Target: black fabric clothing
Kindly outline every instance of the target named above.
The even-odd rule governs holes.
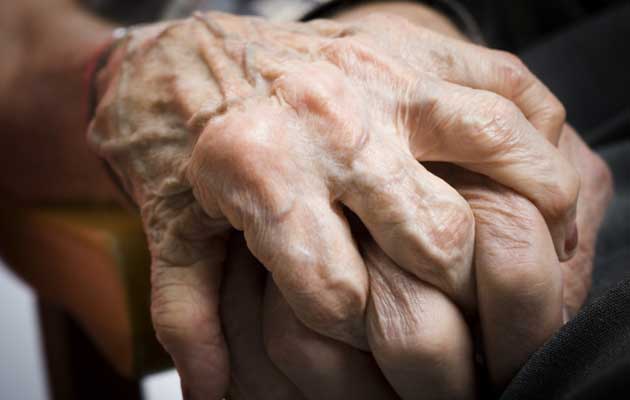
[[[569,323],[529,360],[502,395],[500,400],[572,400],[595,399],[618,400],[630,398],[630,281],[624,281],[587,306]]]
[[[469,9],[481,27],[482,33],[490,46],[518,52],[541,40],[547,35],[569,26],[613,5],[625,2],[625,0],[488,0],[458,0]]]
[[[476,43],[483,43],[484,41],[480,28],[476,20],[465,5],[458,0],[416,0],[416,2],[432,8],[449,18],[454,25],[470,39]],[[321,5],[305,15],[302,19],[307,21],[317,18],[328,18],[347,8],[366,3],[366,0],[334,0]]]

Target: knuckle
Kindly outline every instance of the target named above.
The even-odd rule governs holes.
[[[474,201],[473,205],[477,222],[478,242],[484,244],[484,248],[478,256],[478,262],[482,262],[485,278],[491,281],[493,286],[507,293],[518,294],[528,290],[534,293],[537,288],[542,288],[549,280],[548,262],[542,252],[532,252],[531,249],[538,246],[535,241],[540,235],[536,233],[547,231],[546,223],[536,206],[526,198],[506,188],[498,188],[494,190],[484,190]]]
[[[539,123],[536,127],[550,140],[552,144],[557,145],[561,136],[563,127],[566,122],[566,110],[563,104],[551,93],[547,90],[544,90],[547,94],[543,102],[541,102],[541,108],[536,117]]]
[[[452,293],[458,292],[459,287],[467,279],[461,275],[469,271],[469,264],[471,260],[474,243],[475,222],[473,212],[464,200],[453,203],[449,210],[445,212],[439,221],[435,221],[428,233],[430,242],[428,254],[432,267],[428,270],[438,274],[435,279]]]
[[[550,196],[549,209],[545,211],[553,218],[563,218],[574,213],[576,206],[581,183],[580,177],[578,173],[573,167],[569,165],[566,170],[566,177],[558,181],[549,190]]]
[[[454,260],[450,259],[450,249],[453,247],[461,248],[466,246],[473,239],[474,233],[474,219],[471,209],[462,201],[450,201],[443,205],[446,207],[439,216],[437,216],[433,223],[428,225],[428,236],[431,244],[442,253],[444,253],[444,259],[438,261],[441,267],[446,267],[452,265]]]
[[[473,207],[475,211],[475,215],[478,225],[484,231],[491,231],[494,235],[505,240],[511,240],[513,231],[524,230],[529,231],[533,227],[540,223],[541,218],[540,213],[534,204],[526,198],[509,189],[494,184],[491,188],[483,188],[479,192],[471,201]]]
[[[235,148],[236,146],[226,133],[226,129],[221,125],[211,122],[206,129],[199,137],[192,151],[189,164],[186,171],[189,182],[194,186],[208,178],[207,173],[217,170],[227,170],[232,154],[238,154]]]
[[[361,335],[361,323],[366,302],[364,290],[352,281],[353,280],[343,280],[330,280],[327,284],[318,297],[312,313],[308,313],[300,316],[303,322],[310,328],[327,336],[341,340],[345,342],[355,343]]]
[[[555,129],[559,131],[566,121],[567,113],[566,109],[561,101],[552,95],[548,102],[549,118],[549,122]]]
[[[566,111],[563,104],[552,94],[538,80],[520,58],[512,53],[499,51],[499,73],[503,78],[509,88],[510,98],[517,98],[529,89],[536,86],[541,95],[545,97],[543,104],[544,120],[552,132],[559,132],[566,119]]]
[[[330,266],[331,261],[312,251],[304,251],[303,247],[298,245],[291,245],[280,254],[264,254],[263,256],[255,255],[264,262],[267,261],[270,266],[278,263],[274,258],[281,257],[282,264],[298,266],[305,271],[299,278],[285,275],[281,273],[275,274],[274,278],[280,287],[284,287],[291,291],[292,306],[296,313],[299,320],[311,329],[327,336],[349,343],[361,343],[363,320],[363,316],[367,300],[367,284],[365,280],[347,271],[341,263],[335,266]]]
[[[516,105],[512,102],[499,95],[492,93],[487,93],[485,98],[482,104],[487,104],[487,110],[493,115],[497,115],[503,119],[512,119],[519,111]],[[496,118],[491,121],[496,122]]]
[[[340,100],[347,96],[348,86],[344,76],[335,66],[324,62],[315,62],[313,63],[302,63],[295,65],[274,82],[272,90],[281,94],[283,99],[287,101],[300,114],[315,114],[325,117],[337,117],[336,106]],[[305,80],[303,76],[309,76],[314,79]],[[346,42],[346,38],[339,41]]]
[[[489,157],[498,153],[502,153],[509,150],[514,139],[515,132],[511,129],[515,125],[514,120],[518,117],[519,111],[513,103],[506,99],[493,93],[489,93],[478,94],[478,101],[475,107],[478,110],[474,117],[468,119],[470,126],[470,136],[465,139],[473,145],[483,151],[483,154],[479,154],[480,158]]]
[[[370,184],[362,184],[358,178],[352,183],[358,187],[357,193],[366,199],[365,204],[377,205],[379,212],[374,215],[373,222],[378,226],[383,238],[394,237],[401,243],[400,250],[393,257],[419,278],[427,281],[454,295],[465,281],[470,267],[474,243],[475,227],[474,215],[468,203],[452,188],[439,181],[434,182],[440,189],[428,205],[421,189],[418,193],[415,188],[420,186],[417,177],[403,167],[399,172],[389,173],[374,180],[370,174],[366,175]]]
[[[499,73],[512,91],[513,94],[517,95],[521,92],[533,81],[531,73],[522,60],[517,56],[512,53],[503,51],[497,51],[497,57],[499,61]]]
[[[330,61],[337,65],[345,65],[349,61],[346,56],[354,55],[358,48],[356,39],[351,36],[344,36],[346,37],[341,37],[325,42],[320,48],[320,52]]]
[[[438,287],[451,295],[461,294],[469,278],[471,260],[474,246],[475,226],[475,220],[471,209],[463,198],[454,193],[454,195],[435,203],[430,210],[418,209],[414,216],[405,215],[395,227],[397,237],[406,245],[400,257],[412,268],[411,272],[419,278]],[[422,228],[418,229],[418,221],[422,221]]]
[[[449,210],[438,224],[434,227],[432,235],[436,243],[447,243],[442,246],[448,247],[452,246],[463,247],[473,239],[475,222],[472,211],[464,199],[459,196],[452,200],[452,205]]]
[[[206,192],[212,191],[211,196],[216,199],[220,210],[230,218],[231,222],[241,227],[244,222],[252,222],[257,218],[276,219],[287,213],[293,204],[293,197],[286,183],[288,179],[297,180],[295,169],[291,168],[292,163],[287,154],[244,133],[237,137],[208,139],[208,143],[200,142],[195,149],[188,173],[196,197],[205,204],[211,201],[202,197],[210,195]],[[246,129],[242,132],[254,132]]]
[[[363,97],[358,91],[362,90],[351,84],[341,70],[329,63],[323,62],[316,62],[299,66],[274,82],[273,91],[295,110],[296,114],[306,120],[314,135],[313,139],[317,146],[321,146],[333,157],[345,160],[352,157],[367,141],[366,113],[368,111]],[[305,80],[303,76],[308,76],[312,79]]]
[[[203,167],[201,168],[193,168],[191,172],[201,169],[211,163],[222,171],[255,172],[255,164],[259,155],[264,152],[265,148],[253,138],[249,138],[249,133],[256,129],[248,123],[235,124],[233,121],[216,121],[218,122],[209,124],[206,130],[199,138],[193,150],[192,161],[195,167]],[[237,130],[239,134],[234,134]]]

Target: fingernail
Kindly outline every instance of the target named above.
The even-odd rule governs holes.
[[[565,253],[569,256],[573,254],[577,247],[578,243],[578,233],[577,226],[575,222],[573,222],[570,229],[568,231],[568,235],[565,242]]]

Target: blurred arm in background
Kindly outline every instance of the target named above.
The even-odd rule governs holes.
[[[84,74],[85,66],[98,48],[109,38],[112,28],[109,24],[87,13],[71,0],[59,0],[49,1],[25,0],[21,1],[5,1],[0,4],[0,49],[2,56],[0,63],[0,190],[4,201],[15,201],[21,204],[73,202],[113,202],[118,196],[101,162],[87,147],[85,136],[87,123]]]

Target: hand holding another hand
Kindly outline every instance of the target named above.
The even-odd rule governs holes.
[[[569,259],[572,248],[578,180],[575,171],[555,147],[564,118],[562,107],[541,83],[511,57],[444,37],[414,26],[399,17],[373,16],[360,24],[317,21],[306,24],[274,24],[258,19],[211,14],[133,29],[117,49],[99,79],[101,99],[89,138],[99,153],[109,161],[140,208],[152,255],[153,317],[158,336],[173,357],[185,385],[195,394],[218,398],[227,387],[228,357],[220,328],[217,299],[230,228],[244,231],[249,250],[271,272],[275,285],[301,322],[316,332],[363,349],[371,348],[378,358],[387,359],[389,349],[378,352],[379,300],[395,295],[383,289],[381,296],[374,296],[378,273],[370,265],[370,257],[390,259],[399,275],[412,277],[422,296],[434,296],[425,312],[443,307],[445,317],[435,331],[425,331],[427,341],[449,325],[465,335],[465,325],[455,306],[474,314],[477,298],[473,267],[474,216],[463,196],[417,161],[447,161],[492,178],[526,198],[541,212],[535,225],[551,235],[544,254]],[[348,207],[365,225],[381,251],[359,249],[342,208]],[[446,365],[471,356],[469,344],[455,350]],[[470,381],[471,373],[462,368],[458,388]]]
[[[475,216],[477,237],[474,266],[477,289],[477,314],[465,316],[447,297],[399,268],[368,236],[359,234],[359,242],[370,276],[369,306],[366,317],[372,355],[312,332],[296,318],[271,281],[266,283],[264,270],[237,239],[233,242],[227,264],[222,299],[222,317],[231,354],[233,378],[230,390],[232,399],[264,400],[269,399],[396,399],[463,399],[476,397],[477,383],[475,377],[488,376],[493,387],[500,391],[532,354],[574,314],[584,301],[589,287],[596,236],[612,192],[610,172],[602,160],[586,146],[570,127],[565,127],[560,142],[560,149],[580,172],[582,183],[578,212],[581,242],[575,257],[566,262],[559,263],[553,251],[552,243],[540,213],[528,200],[510,190],[483,177],[446,165],[434,165],[431,169],[453,185],[469,202]],[[482,364],[475,363],[473,343],[477,344],[476,352],[486,361]]]

